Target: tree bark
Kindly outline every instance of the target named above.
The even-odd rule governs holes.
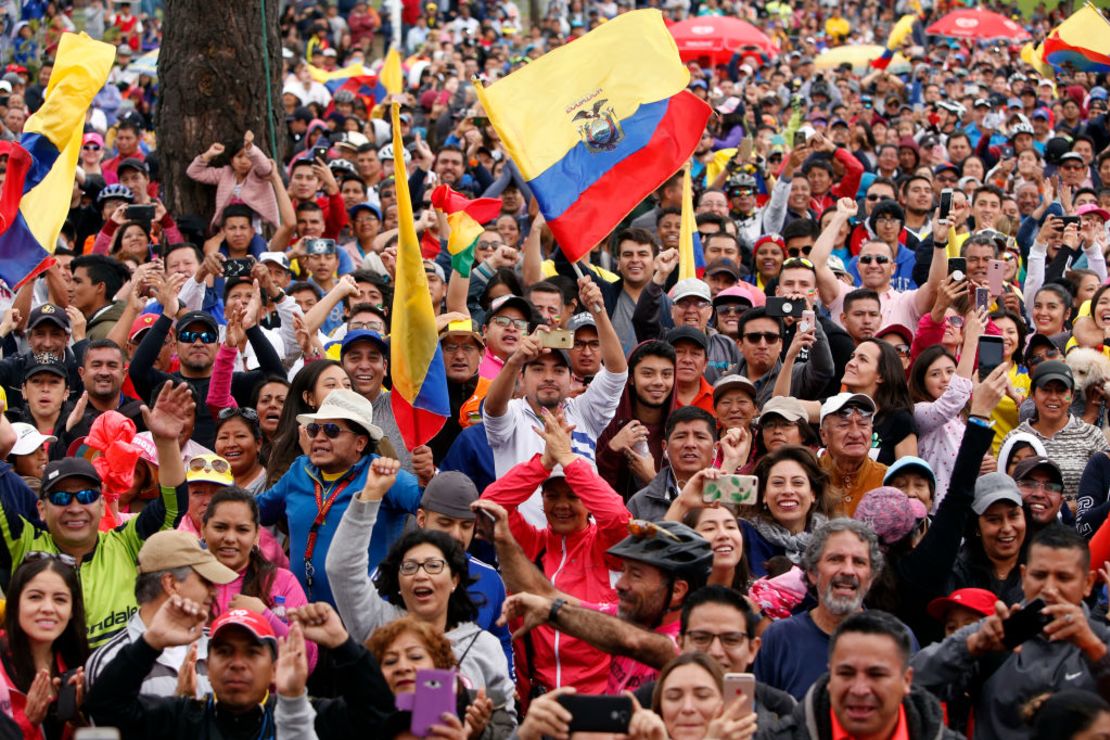
[[[284,144],[280,99],[282,66],[279,23],[279,0],[166,0],[164,34],[158,62],[160,102],[157,114],[158,153],[167,209],[176,216],[191,214],[210,220],[214,211],[214,187],[193,181],[185,175],[189,163],[213,143],[240,141],[247,130],[254,132],[254,145],[279,162],[283,153],[271,151],[269,131],[273,131],[279,148]],[[268,109],[262,42],[263,2],[265,6],[272,102]]]

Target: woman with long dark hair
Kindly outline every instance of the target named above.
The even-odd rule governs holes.
[[[338,388],[350,389],[352,385],[350,376],[338,361],[330,360],[317,360],[303,366],[293,379],[284,401],[277,435],[273,442],[267,472],[266,489],[270,488],[285,474],[293,460],[307,451],[302,427],[296,420],[298,415],[315,412],[330,392]]]
[[[260,533],[258,505],[252,493],[236,487],[227,487],[214,494],[204,515],[202,537],[209,551],[223,564],[237,573],[239,577],[229,584],[217,586],[216,614],[235,608],[247,609],[263,615],[279,636],[285,636],[289,630],[283,612],[308,603],[305,594],[295,576],[287,569],[276,565],[264,556],[259,546]],[[306,642],[310,671],[315,664],[317,649],[313,643]]]
[[[844,370],[843,385],[848,392],[866,394],[875,402],[877,409],[873,426],[879,441],[878,462],[888,465],[899,457],[918,454],[918,441],[913,415],[913,407],[900,358],[892,345],[875,339],[864,339],[854,350]]]
[[[6,713],[21,727],[25,738],[40,739],[69,738],[80,719],[75,710],[71,716],[61,716],[58,698],[61,691],[76,691],[75,707],[79,707],[83,699],[84,685],[84,664],[89,654],[81,587],[70,557],[33,551],[13,573],[7,596],[3,635],[0,639],[0,679],[6,684],[11,703]]]

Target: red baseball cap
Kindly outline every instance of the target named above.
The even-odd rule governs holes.
[[[129,341],[135,341],[136,336],[143,331],[151,328],[158,318],[158,315],[146,313],[138,316],[134,321],[129,331],[128,335]]]
[[[277,646],[277,640],[275,632],[264,616],[245,609],[231,609],[216,618],[213,622],[210,629],[210,639],[214,639],[223,630],[233,627],[239,627],[249,632],[254,638],[263,643],[269,643],[272,649],[276,652]]]
[[[931,601],[927,607],[927,612],[932,619],[942,621],[949,610],[954,606],[960,606],[971,610],[985,616],[989,616],[995,613],[995,604],[999,599],[995,594],[986,589],[969,587],[955,590],[946,597],[939,597]]]

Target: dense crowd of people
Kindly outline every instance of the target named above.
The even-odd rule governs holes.
[[[438,740],[527,740],[603,731],[636,740],[1060,738],[1110,737],[1110,277],[1110,141],[1107,72],[1029,67],[1016,41],[930,37],[924,27],[956,6],[859,3],[550,1],[528,20],[514,1],[403,2],[400,16],[363,0],[288,1],[281,9],[283,130],[245,130],[196,152],[181,186],[208,188],[208,213],[170,212],[155,126],[160,81],[140,57],[159,47],[164,13],[153,0],[27,0],[0,4],[8,30],[0,90],[0,139],[16,142],[45,97],[60,34],[78,29],[117,45],[117,63],[88,113],[70,211],[49,270],[15,290],[0,283],[0,579],[6,598],[0,644],[0,737],[71,738],[82,726],[117,727],[121,737],[432,737]],[[690,161],[701,269],[681,280],[683,173],[668,178],[578,265],[567,260],[475,91],[636,7],[658,7],[668,23],[695,16],[739,16],[763,30],[778,50],[743,45],[727,59],[689,59],[690,90],[715,110]],[[450,417],[427,444],[407,446],[392,397],[391,350],[413,339],[392,333],[401,194],[411,197],[450,403]],[[447,214],[432,207],[433,191],[444,184],[466,199],[500,199],[468,255],[452,254]],[[824,61],[831,48],[883,42],[903,12],[920,16],[890,67]],[[344,80],[377,72],[390,44],[402,51],[404,92],[384,99]],[[1017,23],[1040,41],[1065,15],[1041,10]],[[394,149],[388,102],[399,101],[403,152]]]

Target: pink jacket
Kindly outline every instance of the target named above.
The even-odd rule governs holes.
[[[202,183],[216,186],[215,211],[212,223],[217,226],[226,206],[234,199],[242,202],[251,208],[264,220],[276,226],[280,225],[278,206],[270,178],[272,167],[271,162],[257,146],[252,146],[248,152],[253,165],[246,178],[239,186],[239,193],[235,193],[237,182],[230,165],[218,168],[212,167],[199,155],[188,165],[186,173],[189,178]]]
[[[308,603],[302,588],[294,575],[284,567],[277,567],[269,599],[282,595],[285,599],[286,610],[302,606]],[[240,572],[238,578],[229,584],[216,586],[217,592],[216,614],[222,614],[227,610],[232,598],[242,592],[244,572]],[[289,630],[288,622],[278,617],[269,608],[263,613],[278,637],[285,637]],[[319,648],[314,642],[306,640],[306,655],[310,674],[316,663]],[[268,531],[262,528],[262,532]]]
[[[551,473],[543,467],[538,453],[528,462],[516,465],[504,476],[485,489],[482,498],[496,502],[508,510],[511,531],[529,559],[541,566],[544,573],[560,591],[590,603],[611,603],[617,599],[611,584],[608,549],[628,535],[627,525],[631,517],[621,498],[597,473],[586,460],[579,458],[564,469],[565,479],[593,517],[585,529],[567,537],[554,534],[550,529],[533,527],[516,508],[532,496],[538,487]],[[608,683],[609,656],[581,641],[544,626],[531,631],[536,661],[531,674],[549,689],[572,684],[582,693],[603,693]],[[528,671],[526,667],[517,671],[518,677]]]

